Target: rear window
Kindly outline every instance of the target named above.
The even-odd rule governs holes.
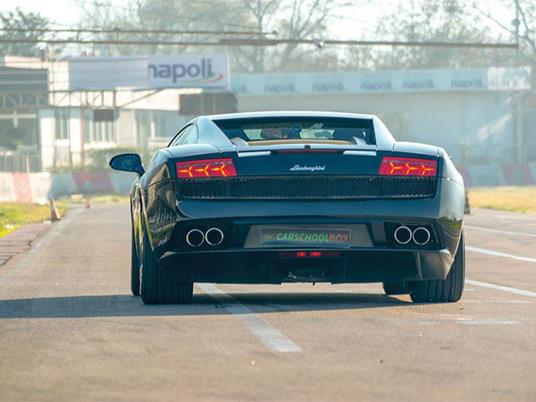
[[[373,129],[373,123],[371,119],[338,118],[290,117],[265,117],[261,118],[225,119],[213,121],[233,143],[239,143],[246,142],[250,145],[261,145],[281,142],[308,143],[339,143],[359,145],[374,145],[375,141]]]

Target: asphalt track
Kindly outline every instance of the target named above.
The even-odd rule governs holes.
[[[139,298],[129,296],[129,215],[127,205],[102,205],[90,210],[76,209],[52,228],[31,249],[0,268],[0,401],[148,400],[198,401],[227,400],[288,400],[485,401],[536,401],[536,216],[478,210],[466,219],[467,257],[467,285],[462,301],[451,305],[412,304],[407,297],[384,297],[379,285],[338,285],[230,286],[203,284],[197,287],[193,304],[185,306],[144,306]]]

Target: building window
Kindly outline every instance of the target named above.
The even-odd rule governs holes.
[[[145,147],[149,138],[151,137],[151,126],[149,117],[149,113],[145,111],[136,111],[136,121],[137,143],[138,146]]]
[[[61,140],[69,138],[70,114],[70,109],[55,109],[56,132],[56,139]]]
[[[165,112],[155,112],[154,114],[155,126],[155,136],[158,137],[167,137],[171,136],[167,133],[167,121]]]
[[[84,139],[85,143],[93,143],[104,142],[115,143],[117,139],[115,129],[115,125],[113,121],[93,121],[93,111],[84,111]]]
[[[114,126],[113,122],[103,121],[98,122],[94,122],[94,134],[93,141],[98,142],[115,142],[116,140],[115,135]]]

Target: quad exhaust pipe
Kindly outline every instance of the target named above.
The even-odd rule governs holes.
[[[395,230],[394,235],[395,240],[398,244],[403,245],[408,244],[412,239],[413,235],[411,229],[408,227],[404,225],[400,226]]]
[[[186,241],[189,246],[193,247],[197,247],[201,246],[204,242],[205,240],[205,236],[203,232],[201,230],[197,229],[192,229],[186,233]]]
[[[205,234],[205,239],[206,243],[212,246],[216,246],[222,243],[224,238],[224,234],[223,233],[219,228],[214,227],[209,229],[208,229]]]
[[[431,236],[430,232],[427,228],[423,227],[417,227],[413,232],[413,240],[415,244],[422,246],[427,244],[430,240]]]
[[[412,230],[408,226],[402,225],[397,227],[394,233],[394,238],[397,243],[401,245],[405,245],[409,243],[413,240],[416,245],[423,246],[429,242],[431,238],[431,233],[427,228],[420,226]]]
[[[218,246],[223,242],[224,238],[224,234],[220,228],[213,227],[204,232],[199,229],[195,228],[188,231],[185,237],[187,244],[192,247],[199,247],[205,243],[211,246]]]

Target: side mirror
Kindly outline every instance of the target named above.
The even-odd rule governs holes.
[[[134,153],[128,153],[126,154],[120,154],[116,155],[110,160],[109,164],[112,169],[117,170],[130,172],[134,172],[140,175],[140,176],[144,174],[144,169],[142,165],[141,159],[139,155]]]

